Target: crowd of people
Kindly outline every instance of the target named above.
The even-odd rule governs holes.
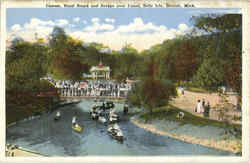
[[[126,97],[128,93],[132,88],[132,85],[128,83],[124,82],[120,82],[109,80],[88,80],[82,81],[64,80],[54,81],[54,80],[50,78],[46,79],[51,82],[55,87],[61,90],[61,95],[64,96],[95,96],[93,97],[102,96],[122,97]]]

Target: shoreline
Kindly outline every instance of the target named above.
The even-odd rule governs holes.
[[[223,140],[216,141],[209,139],[200,139],[193,136],[186,136],[185,134],[181,135],[179,135],[161,130],[156,128],[154,125],[150,124],[146,124],[137,120],[136,121],[133,117],[129,120],[135,125],[138,127],[142,128],[153,133],[170,137],[187,143],[202,145],[203,146],[220,150],[228,152],[232,152],[232,153],[236,154],[240,152],[237,148],[237,146],[238,142],[235,140],[229,140],[231,141]]]
[[[10,123],[6,125],[6,129],[12,126],[17,124],[17,123],[29,120],[34,119],[41,117],[41,115],[35,115],[37,116],[32,115],[31,116],[25,117],[23,119],[13,122]],[[58,109],[59,108],[64,106],[76,104],[80,102],[81,101],[71,101],[69,102],[63,102],[59,104],[52,109],[52,112]],[[43,114],[46,112],[41,112],[41,114]]]

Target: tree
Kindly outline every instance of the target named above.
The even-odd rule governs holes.
[[[191,41],[187,40],[182,43],[178,49],[176,58],[175,59],[175,66],[176,80],[179,81],[183,81],[191,79],[193,75],[196,71],[197,66],[196,55],[196,51],[193,46],[192,47]]]
[[[9,90],[15,89],[16,90],[25,90],[25,89],[29,90],[34,88],[34,87],[43,75],[45,75],[46,71],[46,66],[45,68],[44,64],[46,61],[46,48],[43,46],[38,45],[25,42],[21,42],[23,43],[16,44],[14,48],[7,54],[6,59],[6,89]]]
[[[171,98],[176,96],[176,91],[175,87],[171,82],[167,80],[163,80],[159,79],[158,72],[158,67],[159,65],[157,61],[153,55],[149,55],[145,65],[143,81],[137,86],[136,90],[139,92],[135,92],[130,95],[130,98],[134,99],[139,99],[143,106],[150,111],[150,112],[152,116],[153,111],[156,107],[163,106],[168,104],[168,102]]]
[[[226,69],[225,78],[225,79],[229,86],[235,90],[238,93],[239,97],[239,102],[241,102],[242,90],[242,62],[241,55],[235,55],[234,59],[233,60],[233,64],[228,66],[227,64],[225,68]]]
[[[215,66],[214,66],[210,68],[216,70],[216,66],[219,69],[214,73],[219,72],[222,74],[216,73],[218,74],[213,77],[218,76],[214,79],[218,78],[219,81],[215,82],[211,82],[215,85],[221,84],[225,84],[233,88],[241,97],[241,83],[242,79],[241,72],[241,65],[242,49],[241,51],[242,43],[242,14],[209,14],[193,17],[191,20],[196,28],[201,32],[202,30],[207,35],[202,38],[207,45],[199,50],[198,54],[203,54],[202,60],[203,70],[205,66],[206,67],[204,63],[213,58]],[[224,81],[222,81],[221,75],[223,74]],[[199,85],[205,85],[200,83],[199,83]],[[219,67],[219,63],[221,64]],[[205,84],[209,84],[208,82]]]
[[[82,76],[83,70],[86,69],[87,66],[81,63],[80,61],[80,57],[74,56],[68,57],[67,55],[63,55],[61,56],[57,56],[55,60],[54,60],[52,64],[53,64],[53,73],[57,79],[67,79],[80,80]]]
[[[23,41],[13,44],[12,43],[12,48],[7,52],[6,59],[6,118],[8,123],[21,119],[36,113],[44,111],[50,107],[48,106],[54,106],[55,104],[52,99],[56,97],[58,99],[58,94],[48,97],[39,97],[38,94],[41,91],[47,91],[52,89],[56,92],[55,88],[51,88],[51,85],[47,82],[40,80],[47,72],[47,56],[48,48],[45,46],[38,43],[30,43]]]
[[[82,51],[86,51],[86,48],[82,45],[82,41],[74,39],[71,37],[67,36],[63,29],[59,27],[55,27],[51,35],[50,44],[49,63],[49,72],[57,79],[69,79],[80,80],[82,77],[82,73],[87,71],[88,67],[89,68],[88,64],[80,62],[83,60],[82,55],[81,57]]]
[[[129,53],[132,54],[138,54],[138,52],[132,45],[132,43],[128,44],[126,44],[121,50],[122,53],[125,54]]]
[[[228,32],[232,32],[242,30],[242,15],[240,14],[225,14],[221,15],[215,14],[207,14],[205,15],[195,16],[191,18],[191,21],[195,26],[197,28],[208,33],[216,33],[221,32],[223,33]]]
[[[63,28],[57,26],[55,27],[54,28],[50,36],[51,36],[50,40],[49,41],[49,45],[53,47],[58,47],[56,46],[62,47],[62,45],[66,43],[67,39],[67,36]]]
[[[175,87],[171,82],[157,79],[149,78],[145,80],[144,80],[142,84],[142,91],[140,92],[144,93],[141,95],[143,104],[145,108],[149,110],[151,114],[153,113],[153,109],[154,109],[161,106],[168,105],[168,103],[171,97],[175,97],[176,93],[176,91]]]
[[[224,72],[223,63],[215,59],[206,59],[199,68],[196,73],[193,80],[198,86],[206,89],[210,91],[212,91],[217,90],[218,86],[220,86],[224,84]]]

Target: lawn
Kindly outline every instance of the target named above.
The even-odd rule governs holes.
[[[141,115],[140,118],[144,119],[146,122],[150,121],[154,119],[163,119],[173,121],[175,121],[179,123],[179,125],[190,124],[198,126],[211,126],[218,127],[226,129],[230,131],[233,129],[237,130],[238,131],[236,136],[237,138],[241,138],[242,132],[242,125],[238,124],[230,124],[226,122],[222,121],[213,120],[203,117],[196,116],[188,112],[182,110],[174,106],[170,105],[168,106],[161,107],[153,110],[153,114],[151,116],[150,112],[146,112]],[[182,111],[185,115],[183,119],[181,119],[177,118],[177,114]]]
[[[202,93],[212,93],[214,92],[210,92],[202,88],[194,87],[187,87],[186,90],[191,92]]]

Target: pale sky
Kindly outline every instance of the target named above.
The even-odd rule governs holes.
[[[7,23],[8,39],[12,39],[17,36],[29,41],[34,41],[36,32],[39,38],[48,38],[55,26],[63,27],[67,34],[75,38],[82,40],[86,43],[95,42],[101,43],[109,47],[113,50],[119,50],[127,43],[132,43],[133,47],[140,51],[144,49],[148,49],[153,45],[161,43],[167,39],[172,39],[179,35],[184,35],[190,31],[192,27],[189,20],[190,20],[191,16],[208,13],[217,13],[221,14],[230,13],[240,13],[241,9],[212,9],[178,8],[118,8],[120,9],[114,8],[110,9],[106,8],[54,8],[16,9],[7,9]]]

